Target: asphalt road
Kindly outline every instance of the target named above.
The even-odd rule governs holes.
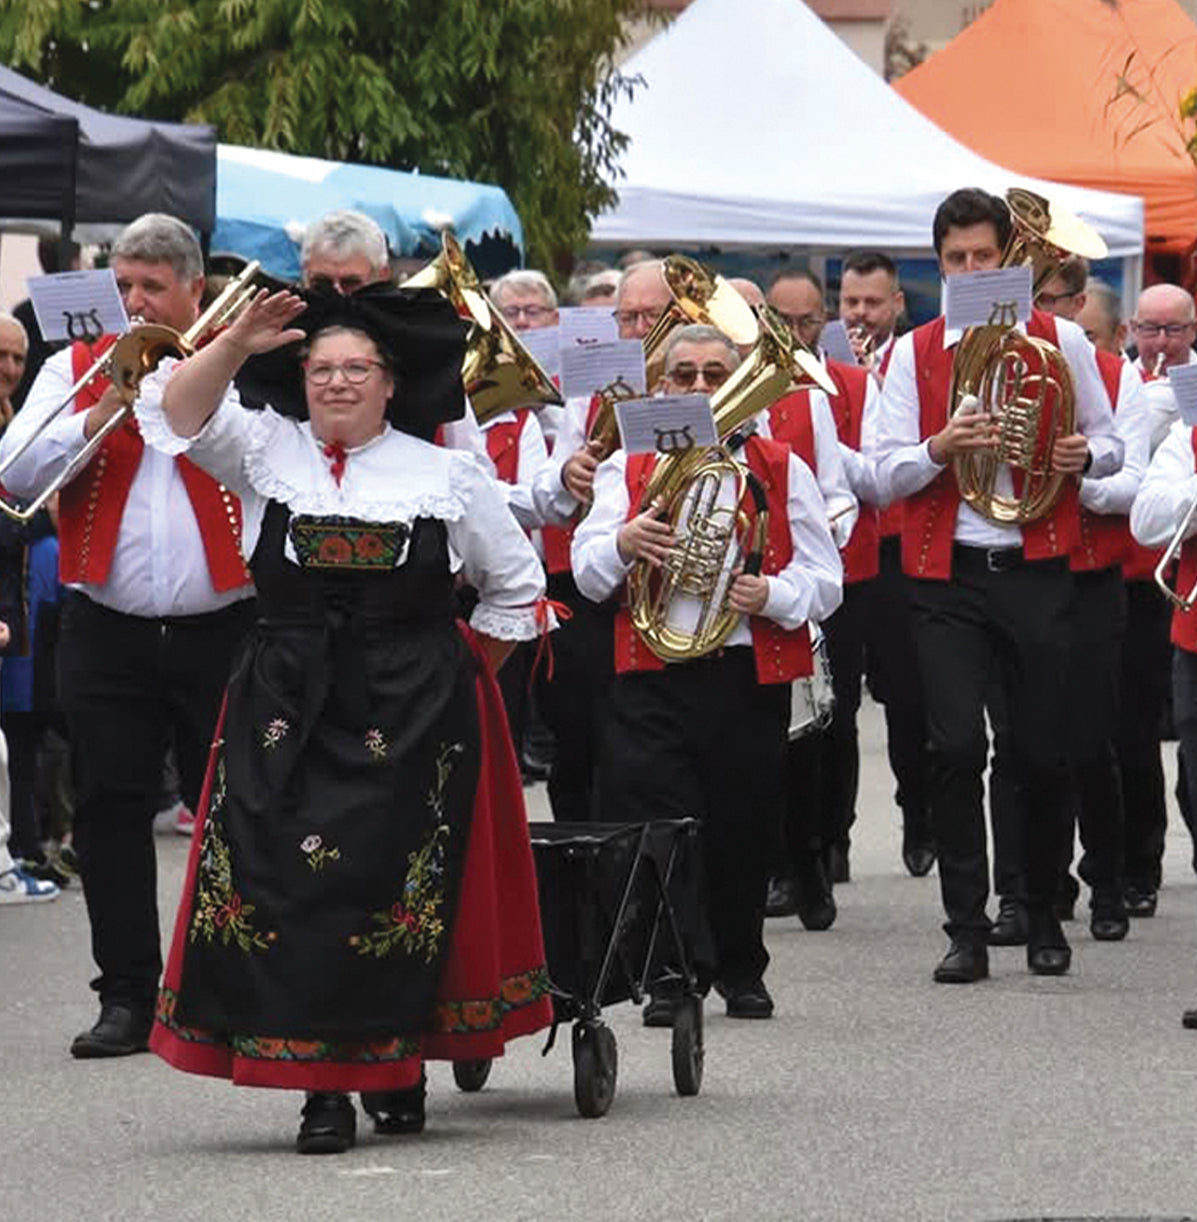
[[[779,1012],[769,1023],[727,1020],[715,998],[708,1004],[706,1077],[699,1096],[683,1100],[672,1091],[668,1032],[642,1029],[628,1004],[607,1011],[620,1045],[617,1097],[607,1118],[583,1121],[575,1112],[567,1037],[545,1058],[538,1037],[518,1044],[477,1096],[456,1091],[447,1065],[432,1066],[428,1130],[418,1138],[365,1137],[344,1157],[300,1158],[292,1152],[299,1100],[284,1093],[240,1089],[174,1072],[151,1056],[74,1063],[66,1052],[71,1036],[94,1021],[86,915],[77,885],[54,904],[0,908],[0,1063],[3,1075],[0,1222],[291,1222],[558,1218],[583,1219],[800,1219],[818,1222],[996,1222],[1003,1219],[1197,1217],[1197,1034],[1181,1029],[1180,1011],[1197,1000],[1195,901],[1187,839],[1178,818],[1172,824],[1159,913],[1120,944],[1095,944],[1083,922],[1071,926],[1074,971],[1061,980],[1029,977],[1021,949],[994,951],[991,981],[967,988],[935,986],[930,973],[943,949],[936,880],[905,876],[875,708],[863,717],[863,781],[851,884],[836,889],[841,916],[829,933],[807,934],[794,919],[769,922],[770,973]],[[184,865],[185,841],[159,837],[164,933],[168,935]],[[546,817],[542,788],[530,792],[531,816]]]

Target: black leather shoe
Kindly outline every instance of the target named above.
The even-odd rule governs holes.
[[[674,1017],[677,1006],[676,1000],[670,997],[657,995],[650,995],[642,1010],[642,1026],[656,1028],[671,1028],[674,1023]]]
[[[1029,911],[1027,961],[1029,970],[1036,975],[1063,975],[1069,971],[1071,960],[1071,950],[1053,908],[1046,911]]]
[[[1197,1008],[1188,1008],[1182,1012],[1182,1026],[1188,1030],[1197,1030]]]
[[[1001,897],[999,904],[998,915],[991,928],[988,938],[989,946],[1025,946],[1028,938],[1027,917],[1024,905],[1019,901],[1011,897]]]
[[[1124,907],[1128,917],[1138,919],[1151,918],[1156,914],[1158,899],[1158,892],[1153,889],[1144,889],[1132,886],[1127,886],[1124,892]]]
[[[1099,893],[1092,896],[1091,903],[1090,932],[1093,938],[1100,941],[1119,941],[1125,939],[1129,931],[1129,921],[1120,894]]]
[[[762,980],[758,980],[747,986],[727,990],[725,994],[727,1016],[731,1018],[750,1019],[767,1019],[772,1017],[774,1010],[774,1002]]]
[[[70,1047],[71,1055],[78,1059],[127,1056],[148,1050],[148,1041],[153,1019],[151,1014],[120,1003],[102,1004],[99,1018],[92,1028],[76,1036]]]
[[[783,917],[793,915],[798,911],[795,890],[795,881],[791,878],[774,878],[769,880],[765,911],[767,917]]]
[[[343,1153],[355,1144],[356,1136],[356,1115],[349,1097],[342,1093],[313,1092],[308,1095],[301,1112],[301,1124],[296,1140],[296,1150],[302,1154],[324,1154]]]
[[[947,953],[933,973],[934,982],[949,984],[965,984],[977,982],[988,977],[989,971],[987,950],[984,946],[962,941],[953,941]]]
[[[384,1092],[363,1092],[361,1098],[363,1109],[374,1120],[374,1133],[381,1135],[395,1135],[420,1133],[424,1130],[426,1119],[426,1078],[422,1070],[420,1081],[416,1086],[403,1090]]]
[[[833,891],[822,857],[816,853],[809,853],[799,860],[795,880],[795,909],[804,928],[810,931],[825,931],[833,925],[837,915],[837,909],[833,895]]]

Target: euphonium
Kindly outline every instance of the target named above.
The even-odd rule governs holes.
[[[1000,524],[1021,525],[1035,521],[1052,511],[1068,477],[1052,469],[1054,442],[1075,430],[1076,395],[1072,372],[1060,351],[1048,342],[1025,334],[1009,323],[970,328],[959,342],[954,356],[948,402],[950,411],[986,411],[998,428],[995,448],[961,452],[952,460],[962,499],[983,517]],[[1032,265],[1033,293],[1037,293],[1069,253],[1097,259],[1107,253],[1104,241],[1087,225],[1025,189],[1013,188],[1006,197],[1014,227],[999,266]],[[998,480],[1007,465],[1013,482],[1013,496],[999,491]]]
[[[462,370],[463,384],[478,424],[484,424],[503,412],[521,407],[539,408],[551,404],[559,405],[564,401],[554,384],[488,298],[475,271],[455,237],[448,232],[442,233],[442,252],[431,263],[404,281],[404,287],[434,287],[451,301],[462,318],[471,324]]]
[[[787,328],[764,316],[755,349],[710,399],[720,445],[664,455],[657,459],[640,505],[641,513],[656,503],[678,541],[661,569],[638,560],[628,576],[628,601],[633,625],[650,650],[663,661],[699,658],[723,645],[741,617],[727,605],[730,586],[737,572],[759,573],[768,521],[765,492],[747,466],[738,461],[726,443],[741,427],[784,395],[795,381],[806,376]]]
[[[76,395],[98,377],[109,378],[123,402],[63,470],[25,506],[13,505],[0,497],[0,511],[19,521],[27,521],[93,459],[108,436],[123,425],[137,398],[142,380],[167,356],[185,357],[192,354],[207,335],[226,325],[255,295],[253,281],[261,266],[254,260],[232,279],[185,333],[163,324],[136,321],[76,383],[40,425],[0,465],[0,479],[59,415],[73,405]]]

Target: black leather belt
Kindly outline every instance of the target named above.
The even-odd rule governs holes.
[[[953,561],[955,565],[974,571],[983,570],[993,573],[1007,572],[1023,566],[1027,562],[1022,547],[1004,548],[985,548],[955,543],[953,550]]]

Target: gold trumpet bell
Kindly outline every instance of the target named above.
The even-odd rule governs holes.
[[[124,402],[130,404],[136,399],[142,381],[167,356],[184,358],[193,354],[194,348],[186,336],[165,325],[146,323],[137,326],[119,338],[110,351],[108,376]]]

